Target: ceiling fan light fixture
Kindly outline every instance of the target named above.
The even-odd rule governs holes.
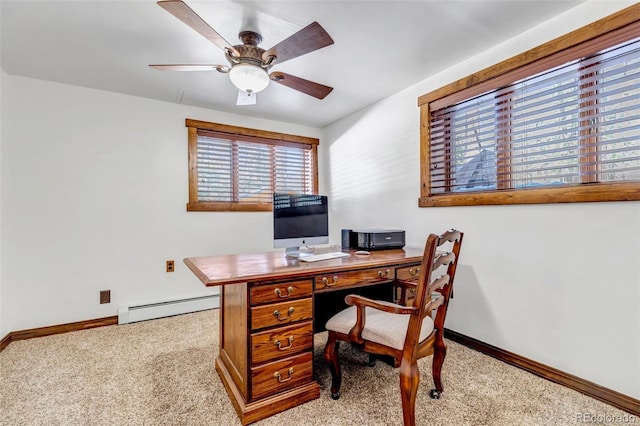
[[[268,85],[270,80],[269,76],[264,68],[251,64],[245,63],[241,63],[233,66],[229,73],[230,81],[239,89],[247,93],[257,93],[265,89]]]

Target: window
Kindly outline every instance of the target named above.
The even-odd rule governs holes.
[[[317,151],[318,139],[186,119],[186,125],[189,130],[189,200],[187,211],[259,211],[272,209],[272,192],[290,192],[310,194],[317,194]]]
[[[600,21],[419,98],[421,111],[422,187],[420,206],[432,206],[640,200],[640,21],[625,20],[623,16],[637,16],[640,6],[636,5]]]

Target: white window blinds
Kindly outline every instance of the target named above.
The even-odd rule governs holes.
[[[268,203],[272,203],[272,192],[314,193],[313,153],[311,145],[276,141],[247,136],[239,136],[202,130],[198,130],[197,145],[197,194],[199,202]]]
[[[432,195],[470,191],[485,191],[606,182],[640,181],[640,39],[635,39],[519,80],[481,95],[430,111],[429,135],[430,191]]]

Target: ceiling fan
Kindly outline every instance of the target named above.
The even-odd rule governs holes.
[[[272,66],[333,44],[333,40],[320,24],[314,22],[267,50],[258,46],[262,40],[261,34],[251,31],[240,31],[239,37],[243,44],[233,46],[227,41],[181,0],[164,0],[156,3],[223,50],[230,65],[188,64],[148,65],[152,68],[165,71],[201,71],[216,70],[221,73],[228,73],[231,81],[239,90],[238,103],[255,104],[255,94],[265,89],[270,80],[319,99],[324,99],[334,88],[279,71],[268,72]]]

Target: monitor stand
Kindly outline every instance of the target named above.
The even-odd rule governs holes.
[[[288,257],[296,258],[300,259],[299,258],[311,255],[313,253],[309,253],[300,251],[300,247],[289,247],[285,248],[285,255]]]

